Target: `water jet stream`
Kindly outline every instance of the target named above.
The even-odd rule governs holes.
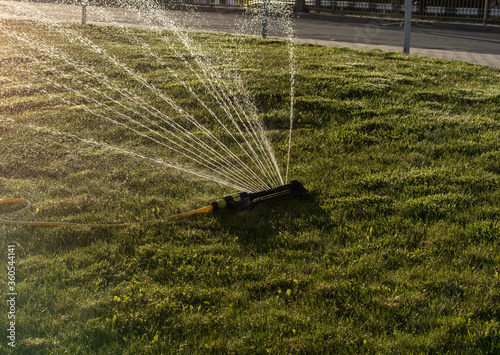
[[[141,19],[153,29],[163,43],[182,61],[184,66],[211,97],[224,114],[218,115],[189,82],[180,77],[149,45],[141,41],[137,34],[128,28],[122,27],[122,32],[148,53],[160,67],[166,70],[204,110],[232,141],[239,150],[239,154],[215,136],[210,128],[203,124],[138,71],[129,66],[122,60],[78,31],[74,25],[52,22],[50,17],[35,9],[20,9],[2,1],[2,5],[16,15],[22,15],[33,19],[33,26],[52,36],[57,35],[68,43],[78,46],[108,62],[114,70],[120,71],[157,99],[166,104],[179,118],[173,118],[116,81],[50,44],[50,39],[42,40],[26,33],[16,32],[0,21],[0,31],[17,46],[22,44],[43,55],[42,59],[32,56],[31,61],[40,65],[48,58],[66,64],[90,79],[89,83],[73,77],[67,85],[62,71],[56,72],[60,77],[43,79],[58,91],[70,93],[86,103],[80,107],[97,119],[109,122],[167,149],[179,158],[183,157],[202,169],[186,168],[179,164],[103,143],[110,149],[114,149],[135,157],[148,160],[229,186],[250,191],[256,191],[283,184],[283,179],[265,130],[239,76],[232,76],[230,83],[209,59],[199,44],[169,16],[145,2],[133,9],[134,1],[128,2],[124,8],[131,14]],[[293,67],[290,79],[292,87],[290,97],[290,127],[285,182],[288,178],[293,117],[294,83]],[[76,101],[42,89],[41,92],[71,106],[80,105]],[[191,57],[186,57],[167,36],[164,28],[171,29],[171,34]],[[196,129],[204,135],[200,138],[192,129]],[[290,62],[295,59],[290,51]],[[93,84],[97,84],[107,90],[100,89]],[[85,138],[77,137],[84,143]]]
[[[43,46],[39,43],[37,43],[38,50],[43,50],[45,54],[49,54],[52,56],[62,57],[66,62],[72,64],[80,69],[85,68],[85,65],[76,65],[68,56],[64,56],[60,53],[54,54],[53,50],[47,48]],[[130,118],[126,116],[122,113],[103,104],[94,99],[87,96],[76,91],[75,93],[80,96],[84,98],[88,101],[93,102],[98,105],[105,107],[114,112],[116,115],[124,117],[133,122],[144,127],[145,126]],[[93,111],[87,108],[86,111],[93,113],[97,117],[103,118],[122,126],[124,125],[117,122],[117,121],[99,114],[97,114]],[[62,87],[67,92],[71,92],[72,88],[66,86],[58,83],[48,78],[46,80],[56,86]],[[165,137],[171,143],[183,149],[187,149],[177,143]],[[60,97],[59,95],[54,96],[63,100],[67,103],[72,105],[76,105],[76,104]],[[255,184],[251,189],[259,189],[268,185],[264,185],[259,186]],[[238,171],[233,168],[229,167],[225,167],[224,171]],[[17,37],[17,39],[29,43],[29,41],[24,37]],[[155,135],[160,135],[160,133],[151,129],[148,130]],[[213,160],[213,157],[207,156],[206,153],[202,152],[208,160]],[[136,131],[132,130],[143,137],[150,139],[152,139]],[[207,166],[199,161],[196,161],[201,165],[206,167]],[[171,136],[177,139],[181,139],[177,135]],[[185,154],[181,153],[177,150],[172,148],[176,152],[186,156]],[[166,147],[169,147],[157,141],[156,142],[163,145]],[[155,122],[151,122],[156,126],[159,127]],[[215,172],[219,170],[216,169],[211,169]],[[87,83],[82,85],[88,87]],[[103,95],[109,99],[110,97],[106,95]],[[85,70],[86,73],[89,73],[89,70]],[[95,73],[90,73],[94,76],[95,76]],[[95,89],[91,88],[89,89],[95,91]],[[201,150],[194,148],[199,152]],[[117,104],[122,105],[121,102]],[[257,175],[254,176],[259,179]],[[163,121],[169,123],[169,122],[170,121]],[[146,118],[150,122],[152,121]],[[112,100],[116,102],[115,100],[111,99]],[[30,44],[34,45],[33,43]],[[176,126],[180,127],[179,125]]]

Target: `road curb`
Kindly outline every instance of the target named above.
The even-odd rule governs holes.
[[[431,25],[438,28],[442,28],[454,30],[459,30],[476,32],[491,33],[500,33],[500,26],[496,25],[482,25],[476,24],[458,23],[436,22],[432,22]]]

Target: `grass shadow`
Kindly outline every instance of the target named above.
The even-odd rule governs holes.
[[[271,252],[280,248],[295,248],[300,244],[298,236],[302,233],[310,229],[327,228],[332,222],[327,213],[322,209],[313,195],[303,198],[295,198],[287,200],[272,202],[254,207],[249,210],[240,213],[226,214],[219,214],[218,217],[220,225],[227,233],[236,238],[241,246],[250,253],[263,254]]]

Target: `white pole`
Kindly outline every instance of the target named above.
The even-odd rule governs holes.
[[[412,0],[406,0],[405,7],[405,13],[404,34],[404,45],[403,52],[407,54],[409,54],[410,50],[410,42],[411,26],[412,4]]]
[[[88,4],[84,3],[82,5],[82,25],[85,25],[86,24],[87,14],[87,5]]]
[[[267,36],[268,18],[268,10],[267,1],[269,0],[263,0],[263,10],[262,29],[262,38],[266,38]]]

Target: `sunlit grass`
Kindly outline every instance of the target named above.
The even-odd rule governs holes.
[[[500,352],[499,203],[500,71],[490,68],[375,51],[368,52],[312,46],[296,46],[297,66],[295,114],[290,176],[303,182],[312,197],[266,205],[238,214],[208,214],[177,222],[116,228],[69,228],[47,229],[0,226],[2,251],[7,244],[17,244],[18,342],[14,354],[79,354],[238,353],[424,354],[459,353],[492,354]],[[2,73],[0,91],[0,197],[30,198],[34,206],[8,218],[86,222],[134,222],[151,220],[203,206],[231,190],[50,131],[27,128],[27,124],[102,137],[114,143],[138,148],[139,144],[111,128],[103,136],[97,121],[78,107],[68,107],[46,93],[58,91],[43,79],[51,75],[47,68],[58,64],[45,60],[39,71],[29,69],[34,80],[32,88],[17,84],[16,71],[7,71],[9,63],[27,64],[0,41]],[[286,163],[289,110],[289,76],[285,43],[242,38],[258,53],[241,59],[241,74],[266,124],[282,170]],[[164,73],[142,57],[139,49],[118,30],[89,27],[80,30],[139,70],[179,100],[184,99],[174,83],[164,83]],[[235,45],[231,36],[199,35],[218,50],[226,42]],[[153,33],[137,30],[137,35],[162,52]],[[151,154],[162,152],[157,146],[140,148]],[[165,51],[161,54],[172,63],[179,59]],[[4,338],[0,343],[2,353],[8,349]],[[152,94],[144,91],[146,100],[156,100]],[[0,318],[7,325],[6,310]],[[10,118],[23,124],[1,121]],[[5,286],[6,274],[0,281]]]

